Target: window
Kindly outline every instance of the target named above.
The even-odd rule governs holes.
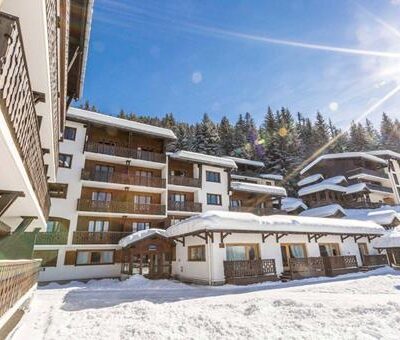
[[[90,220],[88,226],[88,231],[91,232],[107,232],[109,229],[109,221],[97,220],[98,221]]]
[[[389,167],[390,171],[395,172],[395,165],[394,161],[390,160],[389,163]]]
[[[227,244],[226,249],[227,261],[251,260],[254,260],[259,259],[259,252],[258,245],[256,244]]]
[[[72,155],[66,154],[59,153],[59,167],[64,168],[71,168],[72,162]]]
[[[397,175],[393,173],[393,177],[396,184],[397,185],[399,185],[399,183],[400,185],[399,180]]]
[[[98,164],[95,167],[95,172],[97,173],[108,174],[112,174],[114,172],[114,168],[115,167],[106,165]]]
[[[76,264],[77,265],[87,265],[108,264],[113,264],[114,262],[114,252],[113,250],[109,250],[103,251],[99,250],[101,251],[77,251]]]
[[[188,261],[205,261],[205,247],[204,245],[200,245],[198,246],[189,246],[188,249]]]
[[[171,261],[176,261],[176,246],[172,246],[171,251]]]
[[[42,259],[41,266],[44,267],[56,267],[57,265],[58,250],[34,250],[32,258],[37,259]]]
[[[173,202],[185,202],[186,200],[186,195],[184,194],[172,194],[169,196],[169,200]]]
[[[148,177],[146,178],[152,177],[153,173],[150,171],[140,170],[136,170],[135,172],[135,176],[140,177]]]
[[[242,201],[240,200],[231,200],[231,207],[241,207],[242,205]]]
[[[206,181],[211,182],[215,182],[220,183],[220,173],[218,172],[206,171]]]
[[[52,198],[63,198],[65,199],[67,197],[68,185],[69,184],[53,183],[48,183],[49,196]]]
[[[92,192],[92,200],[95,201],[110,202],[111,200],[111,193],[107,192]]]
[[[72,127],[70,127],[66,126],[64,132],[64,139],[68,140],[75,141],[76,137],[76,133],[77,129]]]
[[[340,254],[339,245],[335,243],[327,243],[325,244],[319,244],[320,253],[322,257],[333,256],[339,256]]]
[[[135,195],[134,198],[134,204],[151,204],[151,196],[147,196]]]
[[[170,170],[170,175],[173,176],[182,177],[186,177],[187,175],[187,171],[185,170]]]
[[[210,205],[222,205],[222,199],[221,195],[217,194],[209,194],[208,192],[207,197],[207,204]]]
[[[133,231],[139,231],[143,230],[150,229],[150,222],[133,222],[133,223],[132,227]]]
[[[68,231],[69,225],[69,220],[60,218],[54,218],[50,217],[48,221],[47,220],[46,232],[64,232]]]

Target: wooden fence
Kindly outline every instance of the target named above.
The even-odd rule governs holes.
[[[239,284],[242,283],[250,283],[268,280],[269,279],[276,279],[276,267],[274,259],[262,259],[260,260],[250,260],[228,261],[224,261],[224,269],[225,279],[227,283]]]
[[[310,257],[308,258],[291,258],[289,261],[290,274],[292,279],[297,279],[311,277],[325,276],[325,269],[323,259],[322,257]]]

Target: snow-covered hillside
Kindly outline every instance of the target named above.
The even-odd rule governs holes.
[[[189,339],[235,339],[240,338],[263,339],[396,339],[400,339],[400,273],[386,267],[372,272],[352,274],[331,278],[301,280],[288,283],[268,283],[242,287],[229,286],[215,287],[193,286],[167,280],[151,281],[138,276],[123,282],[112,280],[93,281],[86,284],[74,283],[64,286],[53,284],[39,289],[29,311],[23,318],[18,328],[10,338],[14,340],[37,339]]]

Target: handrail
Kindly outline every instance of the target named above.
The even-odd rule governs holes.
[[[186,186],[197,187],[201,187],[201,179],[184,176],[175,176],[171,175],[170,174],[168,183],[173,185]]]
[[[73,232],[73,239],[72,243],[75,244],[117,244],[122,238],[131,234],[131,232],[114,232],[110,231],[104,232],[100,232],[78,231]]]
[[[172,200],[168,201],[168,210],[173,211],[180,211],[197,212],[201,212],[202,210],[202,204],[197,202],[187,201],[182,202],[172,201],[170,201]]]
[[[83,211],[105,212],[116,213],[142,214],[164,215],[166,210],[165,209],[165,205],[157,204],[138,204],[133,202],[127,201],[99,201],[88,199],[78,199],[78,210]]]

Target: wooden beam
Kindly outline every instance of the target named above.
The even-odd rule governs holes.
[[[365,236],[363,235],[354,235],[354,242],[356,242],[363,237]]]
[[[230,232],[225,232],[227,233],[221,232],[220,233],[220,242],[221,244],[224,243],[224,240],[227,236],[233,234]]]
[[[199,233],[200,234],[195,234],[192,236],[196,236],[204,240],[205,240],[206,243],[208,243],[207,231],[206,233],[205,231],[204,236],[203,236]]]
[[[269,236],[273,236],[275,234],[271,233],[263,233],[261,234],[262,236],[262,242],[265,243],[265,241]]]
[[[352,236],[350,235],[340,235],[342,244],[343,242],[343,241]]]
[[[283,237],[289,235],[286,233],[276,233],[276,242],[279,243],[279,240]]]
[[[207,235],[210,239],[213,244],[214,242],[214,233],[212,232],[208,232]]]
[[[174,241],[175,239],[175,241],[180,243],[184,246],[182,247],[185,247],[185,238],[183,235],[182,239],[180,239],[177,237],[173,238]]]
[[[377,235],[369,235],[368,237],[367,235],[368,241],[369,243],[374,239],[378,237]]]

